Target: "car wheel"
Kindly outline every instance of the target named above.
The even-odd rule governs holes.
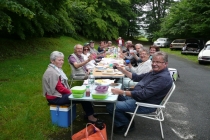
[[[203,62],[202,61],[198,61],[199,64],[203,64]]]

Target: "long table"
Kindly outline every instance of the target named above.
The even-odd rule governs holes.
[[[93,99],[91,94],[90,97],[85,97],[85,96],[81,98],[74,98],[72,94],[68,97],[71,102],[71,137],[73,134],[73,128],[72,113],[72,101],[83,101],[98,102],[103,102],[114,103],[113,115],[112,122],[111,136],[111,140],[112,140],[113,134],[114,118],[115,114],[116,104],[118,97],[118,95],[115,95],[111,93],[111,88],[117,88],[121,89],[122,85],[123,84],[118,83],[118,85],[114,87],[109,87],[108,92],[109,90],[109,94],[107,98],[103,100],[97,99]],[[95,87],[97,86],[96,84]]]

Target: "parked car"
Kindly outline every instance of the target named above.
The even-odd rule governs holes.
[[[184,54],[199,54],[199,53],[203,47],[203,40],[199,39],[186,39],[185,44],[185,45],[182,49],[181,53]]]
[[[210,40],[208,41],[207,41],[204,47],[200,52],[198,56],[198,60],[199,64],[202,64],[204,62],[210,62]]]
[[[154,41],[153,45],[155,45],[159,47],[168,47],[170,44],[170,40],[167,38],[159,38],[155,41]]]
[[[182,49],[184,47],[186,39],[176,39],[173,41],[172,42],[170,45],[170,48],[171,50],[176,49]]]

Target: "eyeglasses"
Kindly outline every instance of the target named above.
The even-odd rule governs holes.
[[[85,51],[90,50],[88,49],[82,49]]]
[[[157,64],[166,63],[164,62],[156,61],[152,61],[152,64]]]

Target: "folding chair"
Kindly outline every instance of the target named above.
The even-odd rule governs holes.
[[[69,85],[71,88],[72,83],[78,81],[85,82],[83,81],[87,79],[87,75],[85,73],[81,73],[81,74],[76,72],[76,71],[73,65],[71,64],[69,64],[71,69],[70,80],[70,84]],[[94,104],[94,102],[92,102],[92,106],[97,107],[106,107],[106,105],[104,104]],[[110,114],[106,112],[107,113],[95,113],[96,115],[99,114]]]
[[[166,104],[174,91],[176,86],[175,86],[174,82],[171,88],[167,94],[159,105],[153,104],[144,103],[140,102],[136,102],[136,108],[134,112],[125,112],[131,114],[132,116],[131,120],[130,121],[129,125],[125,133],[124,134],[125,138],[126,137],[131,125],[133,120],[135,116],[137,116],[145,118],[154,120],[159,121],[160,125],[161,132],[162,138],[163,140],[164,138],[164,137],[162,125],[162,121],[164,121],[164,117],[163,110],[165,108]],[[157,108],[157,110],[155,112],[147,114],[136,114],[137,111],[139,107],[140,106],[152,108]]]
[[[70,84],[69,85],[71,88],[72,83],[76,81],[80,81],[83,82],[86,78],[87,80],[87,75],[84,73],[76,73],[74,66],[71,64],[69,64],[71,69],[70,80]]]

